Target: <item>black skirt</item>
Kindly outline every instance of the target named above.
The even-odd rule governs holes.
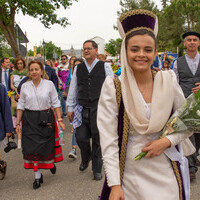
[[[53,112],[50,108],[50,110],[42,111],[37,111],[25,110],[23,114],[22,121],[22,150],[24,158],[24,159],[34,161],[46,161],[51,160],[53,159],[55,155],[55,151],[54,147],[55,143],[55,124],[54,119]],[[41,125],[41,114],[45,112],[49,112],[48,117],[48,121],[49,125],[47,126]]]

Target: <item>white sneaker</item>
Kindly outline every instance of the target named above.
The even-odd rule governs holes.
[[[69,158],[75,158],[76,159],[77,158],[76,149],[73,148],[68,155]]]

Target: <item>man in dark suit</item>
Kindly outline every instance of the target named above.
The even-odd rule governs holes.
[[[49,65],[46,64],[44,65],[45,71],[47,74],[49,78],[49,80],[51,80],[54,84],[56,88],[57,92],[58,90],[58,78],[54,69],[49,66]],[[18,93],[20,93],[21,88],[22,84],[26,82],[29,78],[30,77],[25,77],[20,83],[17,89]]]
[[[2,58],[1,62],[0,77],[0,83],[1,83],[5,86],[7,91],[11,90],[10,89],[10,74],[12,71],[12,69],[10,69],[10,62],[9,58],[4,58],[6,57]]]

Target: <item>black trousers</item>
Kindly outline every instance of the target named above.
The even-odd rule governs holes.
[[[81,151],[81,155],[82,161],[83,163],[87,163],[91,158],[92,160],[92,171],[95,173],[101,173],[102,167],[102,157],[100,145],[99,132],[97,126],[97,106],[90,108],[83,108],[82,113],[82,125],[76,129],[76,137],[77,143]],[[90,137],[92,140],[92,147],[91,149],[90,141]]]
[[[197,172],[198,170],[197,166],[196,165],[197,156],[199,155],[198,150],[199,152],[200,144],[200,133],[195,133],[189,138],[192,143],[195,147],[196,148],[196,152],[193,154],[187,157],[188,158],[189,166],[189,171],[192,172]]]

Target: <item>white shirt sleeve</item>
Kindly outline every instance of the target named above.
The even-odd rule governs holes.
[[[176,75],[177,81],[178,83],[179,81],[179,75],[178,70],[177,61],[177,59],[174,63],[173,69]]]
[[[77,70],[77,65],[74,69],[74,70],[71,81],[69,89],[67,98],[67,102],[68,112],[73,112],[73,108],[76,106],[77,102],[78,93],[77,78],[76,74]]]
[[[17,109],[24,110],[25,108],[26,95],[25,94],[25,84],[23,84],[21,88],[20,95],[20,97],[17,104]]]
[[[52,81],[49,81],[50,89],[50,100],[51,102],[50,103],[53,108],[61,107],[60,102],[58,98],[58,94],[56,90],[55,86]]]
[[[107,62],[105,62],[104,65],[105,73],[106,77],[108,76],[112,76],[110,77],[114,78],[114,74],[112,68],[111,69],[111,64]]]
[[[97,125],[99,130],[100,138],[100,142],[102,153],[104,167],[107,178],[108,184],[108,186],[119,185],[120,185],[120,179],[119,158],[118,136],[117,130],[118,124],[118,107],[116,99],[116,90],[114,84],[113,78],[110,77],[110,76],[106,77],[106,78],[102,88],[100,97],[98,105],[97,118]]]

